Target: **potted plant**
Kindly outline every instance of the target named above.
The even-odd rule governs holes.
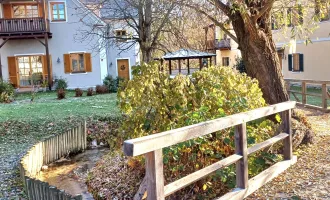
[[[46,92],[47,87],[48,85],[48,81],[46,80],[44,80],[41,85],[42,91],[45,92]]]

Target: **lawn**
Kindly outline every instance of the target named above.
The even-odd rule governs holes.
[[[47,120],[52,119],[56,120],[65,118],[70,117],[77,117],[81,118],[90,117],[96,115],[107,115],[111,114],[115,115],[119,113],[116,104],[116,94],[94,95],[96,96],[86,97],[88,96],[76,98],[73,91],[69,91],[67,94],[67,98],[63,100],[57,100],[54,92],[41,93],[37,93],[34,102],[31,102],[31,94],[20,94],[16,96],[16,101],[10,104],[0,104],[0,121],[15,120],[33,121],[38,120]]]
[[[19,196],[24,196],[18,174],[17,163],[20,157],[35,143],[50,135],[62,133],[84,120],[89,120],[92,124],[99,119],[119,115],[119,112],[116,101],[116,94],[107,94],[88,97],[84,95],[84,97],[74,97],[74,91],[67,91],[66,99],[60,100],[56,100],[56,92],[37,93],[33,102],[31,102],[31,93],[19,94],[15,97],[15,101],[9,104],[0,104],[0,199],[13,199]]]
[[[316,106],[320,106],[322,105],[322,101],[321,97],[309,96],[307,96],[307,104],[315,105]],[[319,88],[307,88],[307,93],[313,93],[322,94],[322,90]],[[300,86],[291,86],[291,90],[297,91],[300,92],[302,91]],[[296,94],[296,95],[301,103],[302,100],[302,95],[300,94]],[[291,100],[296,101],[296,99],[291,92],[290,98]],[[330,102],[328,99],[328,106]]]

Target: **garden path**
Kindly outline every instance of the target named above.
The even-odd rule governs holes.
[[[316,135],[314,144],[301,147],[301,148],[294,153],[298,156],[298,162],[293,166],[272,181],[261,188],[246,199],[315,199],[330,199],[330,114],[325,114],[319,111],[304,109],[305,112],[313,126],[313,129]]]

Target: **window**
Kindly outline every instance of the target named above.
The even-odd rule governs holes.
[[[116,37],[126,37],[127,33],[127,31],[125,30],[116,30]]]
[[[39,17],[38,6],[39,5],[14,5],[12,6],[13,12],[13,17],[16,18],[24,18]]]
[[[222,65],[225,66],[229,66],[229,57],[223,57],[222,60]]]
[[[315,13],[317,17],[318,20],[321,21],[326,21],[330,19],[330,2],[329,2],[326,0],[315,0]]]
[[[80,52],[82,53],[77,52],[77,53],[64,54],[64,69],[65,73],[80,73],[91,72],[92,70],[92,66],[91,55],[90,53],[86,53]]]
[[[50,3],[51,7],[51,20],[54,21],[66,21],[65,4],[64,2],[52,2]]]
[[[73,53],[75,54],[70,54],[70,59],[72,72],[74,73],[81,72],[85,72],[84,55],[84,53]]]
[[[303,72],[304,70],[304,55],[299,53],[295,53],[293,54],[289,54],[288,57],[288,61],[289,71],[296,72]]]

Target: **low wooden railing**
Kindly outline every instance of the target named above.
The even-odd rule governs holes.
[[[0,33],[20,33],[39,32],[44,32],[48,31],[46,28],[46,21],[47,21],[48,24],[48,20],[45,21],[44,17],[36,17],[32,18],[20,18],[0,19]]]
[[[328,107],[327,100],[330,99],[330,94],[328,91],[327,87],[330,83],[330,81],[325,81],[309,80],[289,79],[285,79],[289,95],[293,94],[293,96],[296,100],[298,105],[301,105],[310,108],[320,110],[324,112],[330,112],[330,108],[329,110]],[[321,99],[321,105],[319,106],[308,104],[307,100],[307,96],[312,96],[317,97]],[[318,86],[321,88],[321,93],[315,93],[307,92],[307,85]],[[291,90],[291,87],[292,83],[297,83],[301,85],[301,91],[299,91]],[[296,94],[300,94],[302,96],[301,100],[298,98]]]
[[[291,111],[295,106],[296,102],[290,101],[245,112],[189,126],[143,137],[124,141],[124,153],[128,156],[132,156],[145,155],[146,163],[147,200],[162,200],[166,197],[187,186],[220,169],[230,165],[236,162],[236,182],[237,188],[223,196],[219,199],[243,199],[284,171],[290,166],[296,162],[296,158],[292,153],[291,116]],[[162,149],[179,143],[222,130],[235,126],[235,154],[228,157],[178,180],[165,186],[164,185],[163,162]],[[247,146],[246,123],[257,119],[272,115],[277,113],[281,113],[285,133],[282,133],[272,138],[248,148]],[[257,151],[269,146],[284,139],[283,146],[284,161],[277,163],[253,178],[248,179],[248,155],[252,154]]]

